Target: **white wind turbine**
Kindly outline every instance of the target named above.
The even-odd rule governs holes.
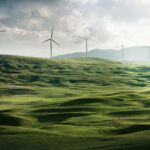
[[[121,53],[120,57],[120,61],[122,61],[122,63],[125,59],[125,48],[124,44],[121,45],[116,47],[113,49],[118,49]]]
[[[124,44],[122,44],[122,51],[121,49],[122,53],[122,57],[121,55],[122,59],[121,57],[123,63],[125,59],[125,51]]]
[[[85,38],[81,37],[84,41],[85,39],[85,43],[86,53],[86,58],[88,55],[88,42],[89,38]]]
[[[60,46],[53,38],[54,29],[52,27],[51,35],[52,36],[48,39],[42,42],[43,43],[48,42],[49,40],[50,44],[50,58],[53,59],[53,43],[54,43],[59,46]]]

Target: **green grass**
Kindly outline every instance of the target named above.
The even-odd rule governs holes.
[[[20,57],[0,55],[0,149],[3,150],[85,150],[146,150],[150,149],[150,78],[150,64],[123,64],[122,63],[90,58],[84,59],[76,59],[54,60]]]

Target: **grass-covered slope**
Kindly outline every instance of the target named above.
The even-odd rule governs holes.
[[[77,59],[55,60],[7,56],[1,56],[0,57],[0,150],[71,150],[69,149],[77,150],[148,150],[150,147],[150,96],[150,65],[131,65],[97,59]]]

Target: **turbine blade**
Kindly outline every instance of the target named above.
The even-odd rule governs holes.
[[[60,47],[62,46],[54,40],[52,39],[53,42]]]
[[[48,39],[42,42],[43,43],[44,43],[51,40],[52,39]]]
[[[51,36],[51,40],[53,38],[53,34],[54,30],[52,27]]]

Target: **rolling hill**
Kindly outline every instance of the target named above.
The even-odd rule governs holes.
[[[125,60],[128,61],[150,61],[149,55],[149,51],[150,47],[146,46],[137,46],[133,47],[129,47],[125,48]],[[111,60],[120,61],[122,60],[122,52],[121,50],[105,49],[106,50],[100,49],[95,49],[88,52],[88,57],[95,58],[99,58]],[[85,57],[85,53],[83,52],[81,53],[76,53],[68,54],[64,55],[56,56],[56,58],[83,58]]]
[[[94,58],[58,59],[53,60],[33,58],[0,55],[0,149],[3,150],[57,150],[139,150],[148,150],[150,147],[149,139],[150,141],[150,84],[149,79],[150,77],[150,64],[145,65],[125,64],[118,62]]]

